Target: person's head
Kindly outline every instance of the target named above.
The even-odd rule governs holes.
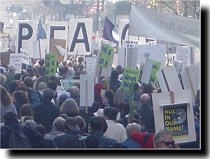
[[[78,62],[81,63],[85,60],[84,59],[81,55],[78,59]]]
[[[8,68],[9,72],[15,73],[15,66],[13,65],[9,65]]]
[[[73,98],[81,96],[80,95],[80,91],[77,86],[72,86],[69,91],[70,92],[70,96]]]
[[[134,83],[133,86],[134,92],[139,93],[140,93],[140,87],[139,83]]]
[[[21,80],[22,75],[20,74],[22,73],[15,73],[14,78],[16,80]]]
[[[145,93],[146,94],[142,94],[140,98],[140,101],[142,105],[146,105],[150,104],[150,100],[151,100],[149,95]]]
[[[148,84],[142,83],[141,88],[142,93],[152,94],[152,93],[154,89],[152,85],[151,84],[151,83]]]
[[[126,133],[128,138],[132,137],[131,136],[131,132],[134,131],[139,131],[140,133],[141,129],[141,128],[139,124],[135,123],[129,123],[126,127]]]
[[[43,93],[42,97],[43,101],[51,101],[53,97],[54,93],[52,89],[48,88],[46,88],[43,92]]]
[[[27,87],[23,84],[25,83],[21,83],[17,86],[16,90],[21,90],[25,92],[26,93],[28,93]]]
[[[103,78],[101,81],[102,89],[105,89],[103,90],[109,89],[109,79],[107,78]]]
[[[36,122],[34,120],[30,119],[24,119],[23,125],[24,124],[25,125],[29,125],[34,129],[36,126]]]
[[[122,74],[123,73],[123,69],[122,65],[117,65],[116,70],[120,73],[118,74]]]
[[[23,104],[20,108],[20,117],[27,116],[32,117],[33,115],[32,105],[31,107],[30,104]]]
[[[109,102],[107,103],[112,104],[114,99],[114,92],[110,89],[108,90],[106,90],[105,93],[105,99]],[[110,106],[112,107],[111,104]]]
[[[77,116],[79,112],[79,108],[77,104],[74,99],[70,98],[70,99],[65,100],[63,104],[61,105],[60,109],[60,113],[63,113],[68,115],[69,116],[73,117]]]
[[[10,110],[8,111],[7,111],[3,117],[4,121],[4,124],[6,125],[15,124],[13,123],[18,123],[19,121],[18,122],[18,117],[16,113],[14,111]]]
[[[38,63],[39,63],[40,66],[44,66],[45,62],[44,59],[39,59]]]
[[[120,112],[120,116],[121,118],[127,116],[125,115],[129,114],[130,110],[130,107],[128,102],[123,102],[125,103],[120,103],[118,106]]]
[[[57,103],[59,110],[61,106],[64,102],[64,101],[68,99],[70,97],[66,94],[61,94],[58,98],[58,105]]]
[[[12,99],[11,96],[7,90],[2,86],[0,86],[0,102],[6,106],[12,103]]]
[[[25,77],[24,80],[24,84],[25,84],[27,88],[33,88],[33,80],[29,77]]]
[[[0,75],[0,83],[1,85],[5,83],[7,78],[6,77],[5,75],[1,74]]]
[[[97,132],[102,133],[100,134],[104,134],[107,128],[108,127],[106,121],[104,120],[103,122],[103,117],[95,116],[91,118],[90,121],[90,129],[89,129],[91,134],[93,134]]]
[[[40,134],[44,136],[47,132],[46,128],[43,126],[45,125],[43,125],[39,123],[39,124],[36,125],[35,128]]]
[[[57,83],[54,81],[51,80],[47,83],[47,87],[53,90],[54,91],[56,91],[57,87]]]
[[[80,116],[76,116],[75,118],[77,122],[79,127],[80,127],[81,130],[84,130],[86,127],[86,121],[84,120],[85,119]]]
[[[88,148],[99,148],[100,144],[99,146],[99,142],[98,138],[92,135],[91,135],[87,136],[87,138],[85,140],[85,147]]]
[[[53,125],[52,126],[54,131],[59,131],[64,132],[65,130],[64,123],[65,125],[65,119],[61,117],[59,117],[55,118],[55,120],[53,121]]]
[[[154,143],[154,147],[157,148],[174,148],[175,146],[175,142],[174,142],[172,134],[168,131],[164,130],[161,130],[156,133],[155,134],[153,139]]]
[[[117,80],[119,75],[119,72],[116,70],[112,70],[110,78],[110,80]]]
[[[102,87],[102,84],[100,83],[96,83],[94,86],[94,96],[100,96]]]
[[[68,71],[68,67],[67,66],[63,66],[59,68],[59,71],[60,75],[66,75]]]
[[[64,126],[66,130],[79,131],[80,130],[79,126],[75,117],[68,117],[65,121]]]
[[[16,80],[12,81],[9,85],[9,89],[11,94],[15,91],[16,91],[17,88],[20,82],[19,80]]]
[[[13,100],[13,104],[14,103],[21,106],[24,104],[28,103],[29,101],[27,94],[23,91],[21,90],[17,90],[19,91],[14,91],[12,95]]]
[[[110,107],[105,107],[103,111],[104,117],[109,120],[114,120],[115,122],[118,112],[118,110],[114,108]]]
[[[44,82],[39,82],[37,86],[37,90],[42,91],[43,93],[44,89],[48,88],[47,87],[47,84]]]

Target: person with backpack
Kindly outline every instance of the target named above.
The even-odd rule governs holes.
[[[31,148],[31,145],[28,139],[25,135],[23,131],[22,132],[22,127],[19,122],[17,114],[13,111],[9,110],[10,111],[7,111],[3,118],[4,118],[4,124],[5,125],[1,126],[1,148],[9,148],[13,149],[24,148]]]

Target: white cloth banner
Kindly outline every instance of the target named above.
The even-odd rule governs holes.
[[[140,36],[155,38],[160,40],[164,40],[172,42],[176,42],[176,43],[194,47],[199,47],[200,45],[200,20],[192,18],[188,18],[180,16],[170,15],[162,13],[141,7],[131,6],[130,16],[129,23],[130,21],[129,28],[129,35],[133,35]]]

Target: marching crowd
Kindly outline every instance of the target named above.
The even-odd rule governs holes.
[[[80,98],[80,82],[75,82],[71,88],[65,93],[58,94],[57,89],[60,84],[60,79],[66,79],[71,78],[79,80],[81,72],[86,74],[84,58],[79,57],[77,62],[68,61],[58,64],[58,70],[55,75],[47,76],[45,72],[44,61],[43,59],[38,60],[33,66],[28,66],[23,69],[21,73],[15,73],[15,67],[12,65],[0,67],[1,75],[0,73],[1,113],[1,148],[40,148],[52,148],[56,149],[63,148],[107,148],[112,149],[116,148],[141,149],[149,148],[147,149],[170,148],[174,149],[191,148],[200,148],[200,133],[199,128],[200,124],[199,113],[200,106],[199,95],[199,90],[198,90],[194,108],[194,119],[196,135],[196,141],[178,144],[174,142],[172,134],[165,130],[161,130],[155,133],[155,126],[152,99],[152,93],[155,91],[151,84],[138,83],[134,83],[133,87],[134,95],[134,109],[132,118],[130,115],[129,96],[129,92],[121,87],[123,76],[123,69],[120,65],[112,69],[110,78],[101,77],[98,83],[94,84],[94,101],[91,107],[80,107]],[[157,92],[161,92],[160,88]]]

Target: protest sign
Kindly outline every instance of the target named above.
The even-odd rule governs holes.
[[[91,74],[95,76],[96,61],[96,56],[92,56],[94,57],[86,57],[85,61],[86,59],[86,70],[88,75]]]
[[[151,60],[146,60],[145,64],[144,65],[143,72],[141,78],[141,82],[144,83],[148,84],[150,82],[153,86],[154,87],[158,84],[158,80],[156,74],[159,70],[160,72],[160,68],[161,64],[162,63]]]
[[[99,66],[104,67],[108,67],[109,65],[110,62],[112,65],[111,57],[115,56],[114,55],[114,48],[107,44],[103,44],[101,50],[101,52],[99,60]]]
[[[183,69],[181,72],[182,81],[184,89],[190,89],[192,94],[192,100],[194,104],[195,98],[195,96],[198,89],[200,85],[200,64],[198,63],[196,64],[194,64]]]
[[[69,54],[74,55],[77,53],[79,55],[90,55],[91,53],[92,34],[92,27],[93,19],[88,18],[86,19],[73,19],[70,21],[69,30],[69,39],[68,52]]]
[[[57,62],[56,55],[53,53],[47,53],[49,54],[45,54],[45,66],[46,74],[49,75],[55,75],[55,74],[57,71]]]
[[[60,80],[61,85],[63,88],[63,90],[67,91],[73,86],[74,82],[73,83],[72,79],[64,79]]]
[[[86,106],[84,107],[92,106],[92,105],[94,101],[94,77],[93,75],[81,74],[80,75],[80,106]]]
[[[17,38],[17,44],[16,51],[14,52],[19,53],[21,48],[29,52],[29,57],[33,57],[33,44],[35,40],[36,42],[36,33],[35,35],[37,28],[36,30],[37,26],[37,21],[33,20],[18,20],[17,31],[18,31],[17,34],[18,35]]]
[[[159,62],[161,63],[160,69],[162,69],[165,63],[166,46],[165,44],[159,44],[157,45],[138,45],[137,57],[137,64],[141,64],[145,62],[146,58],[147,59]],[[137,47],[137,46],[133,46],[136,47]]]
[[[193,110],[191,94],[190,90],[182,90],[178,91],[169,92],[161,93],[156,93],[152,94],[153,104],[155,123],[155,128],[156,132],[161,131],[159,130],[165,129],[169,131],[173,134],[173,138],[176,143],[181,143],[195,141],[196,139]]]
[[[126,52],[127,48],[119,47],[118,50],[118,64],[122,66],[123,68],[127,66],[127,52],[126,54],[127,50]]]
[[[47,52],[51,52],[53,51],[49,49],[55,46],[50,46],[53,45],[58,45],[63,47],[63,49],[67,50],[68,34],[68,22],[62,21],[49,21],[47,24]],[[56,42],[58,41],[54,41],[52,42],[53,38],[54,39],[64,40],[64,46],[59,43]]]
[[[112,66],[115,68],[118,66],[118,54],[114,54]]]
[[[189,135],[188,121],[187,108],[189,104],[190,103],[180,103],[178,104],[162,105],[163,109],[164,127],[164,129],[171,132],[174,138],[176,136],[181,138],[186,136]]]
[[[173,66],[165,67],[159,72],[157,72],[157,78],[160,85],[161,90],[162,92],[175,91],[181,91],[182,89],[182,88],[178,75],[174,66],[172,65]]]
[[[29,64],[29,60],[30,60],[28,56],[26,55],[24,55],[20,53],[16,54],[10,54],[10,60],[9,64],[12,65],[14,65],[16,70],[14,71],[17,73],[21,73],[22,67],[22,63],[30,65]]]
[[[140,71],[139,70],[134,68],[126,67],[124,70],[123,74],[123,78],[121,87],[125,88],[125,89],[129,90],[131,82],[132,83],[137,83],[139,79],[139,75]]]
[[[191,48],[189,47],[184,47],[178,46],[176,52],[176,60],[183,61],[182,69],[186,67],[191,65],[191,56],[192,58],[191,52]]]

